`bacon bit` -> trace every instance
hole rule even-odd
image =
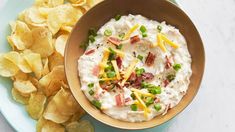
[[[169,69],[172,65],[169,58],[167,57],[169,56],[164,57],[166,58],[166,62],[165,67],[167,69]]]
[[[134,36],[130,38],[130,43],[133,44],[140,41],[140,39],[138,35]]]
[[[115,96],[116,101],[116,105],[119,106],[119,107],[124,105],[124,100],[125,102],[124,98],[124,94],[122,93]]]
[[[159,103],[160,102],[160,98],[156,98],[154,101],[155,103]]]
[[[167,79],[163,81],[164,85],[165,88],[169,83],[170,83],[168,79]]]
[[[149,52],[147,57],[145,63],[147,66],[152,66],[154,63],[154,61],[156,57],[153,53]]]
[[[142,75],[143,80],[151,80],[155,77],[154,76],[152,73],[146,72],[147,73],[142,73],[142,74],[141,77]]]
[[[132,72],[129,78],[128,77],[128,81],[133,82],[137,79],[137,76],[135,72]]]
[[[129,97],[127,98],[125,98],[125,103],[131,101],[131,98]]]
[[[98,65],[97,65],[93,68],[92,73],[93,75],[98,77],[99,75],[99,73],[100,69]]]
[[[117,64],[119,69],[121,69],[122,64],[122,60],[120,56],[119,55],[116,59]]]
[[[142,86],[141,85],[141,81],[142,83],[143,79],[140,75],[139,78],[138,76],[133,84],[133,86],[138,87]]]
[[[85,55],[89,55],[95,52],[95,50],[93,49],[90,50],[85,53]]]
[[[117,38],[113,37],[109,37],[108,40],[108,41],[117,46],[121,43],[121,42],[122,41]]]

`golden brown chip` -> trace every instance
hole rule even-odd
[[[47,96],[53,95],[55,92],[59,90],[62,85],[61,81],[66,82],[66,80],[64,71],[64,67],[65,66],[61,65],[59,66],[54,67],[52,71],[45,76],[40,79],[39,82],[40,86],[44,92]]]
[[[63,126],[61,125],[48,120],[44,119],[42,115],[38,121],[36,125],[36,131],[39,132],[64,132],[65,130]]]
[[[39,119],[42,114],[43,113],[46,102],[46,98],[47,100],[46,96],[39,92],[35,92],[37,93],[32,93],[29,99],[28,106],[27,104],[26,109],[30,116],[34,119]]]
[[[12,88],[11,92],[13,99],[17,102],[25,105],[28,104],[29,98],[30,97],[25,97],[20,94],[15,88]]]
[[[41,78],[43,66],[42,65],[41,57],[40,54],[36,53],[33,53],[27,52],[23,54],[24,59],[25,59],[30,66],[32,70],[35,74],[35,75],[37,78]]]
[[[31,67],[29,65],[26,61],[19,53],[15,51],[10,51],[12,52],[9,52],[5,54],[4,53],[4,58],[8,59],[10,61],[16,65],[17,65],[20,70],[25,73],[31,73],[32,71]]]
[[[21,72],[23,71],[18,71],[16,75],[15,75],[11,78],[14,82],[16,80],[20,80],[24,81],[28,80],[28,74]]]
[[[32,52],[38,53],[42,56],[40,57],[47,57],[49,56],[54,52],[52,36],[51,32],[45,27],[37,27],[39,28],[34,28],[32,31],[32,35],[34,39],[34,44],[29,48],[33,51]]]
[[[19,68],[13,63],[7,59],[5,58],[3,54],[0,54],[0,75],[4,77],[11,77],[17,74],[19,70]]]
[[[83,120],[78,122],[76,121],[77,122],[72,122],[67,125],[66,126],[66,131],[69,132],[94,132],[94,129],[90,122],[86,120]]]
[[[42,76],[44,76],[50,72],[49,69],[48,62],[48,58],[47,58],[43,60],[43,65]]]
[[[12,47],[14,49],[23,50],[30,47],[31,46],[33,42],[32,33],[28,26],[27,25],[27,24],[21,21],[16,21],[15,23],[11,23],[11,27],[14,29],[12,29],[12,33],[11,35],[7,37],[8,41]]]
[[[64,60],[63,56],[59,53],[58,52],[54,52],[51,56],[49,56],[48,60],[49,58],[49,70],[52,71],[54,67],[61,65],[64,65]]]
[[[17,80],[13,82],[13,86],[21,95],[25,97],[29,97],[31,93],[37,91],[37,88],[29,81],[27,81]]]
[[[68,37],[68,35],[61,35],[56,39],[55,43],[55,47],[56,51],[62,55],[63,56],[64,56],[64,52],[66,44]]]

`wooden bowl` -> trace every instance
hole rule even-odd
[[[168,121],[182,111],[193,99],[198,91],[203,74],[204,70],[205,58],[204,50],[202,41],[198,32],[194,25],[188,16],[179,8],[175,5],[165,0],[105,0],[105,1],[97,5],[86,13],[78,22],[74,28],[68,41],[66,46],[65,57],[65,70],[68,83],[73,94],[76,99],[81,106],[86,112],[99,121],[111,126],[118,128],[125,129],[143,129],[153,127],[161,124]],[[158,116],[149,121],[143,122],[134,123],[122,121],[112,118],[101,112],[92,105],[85,96],[80,88],[80,82],[78,74],[77,65],[77,61],[82,54],[84,53],[83,49],[79,48],[79,45],[86,40],[89,28],[94,27],[99,28],[107,22],[117,14],[125,15],[132,14],[140,14],[150,19],[156,20],[160,22],[165,21],[169,24],[174,26],[180,30],[180,31],[186,39],[188,46],[189,51],[192,57],[192,69],[193,73],[190,80],[191,80],[187,93],[182,99],[179,104],[175,107],[169,110],[167,114],[163,116]]]

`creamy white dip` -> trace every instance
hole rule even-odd
[[[187,48],[187,44],[185,39],[179,31],[179,30],[172,26],[168,25],[164,22],[160,23],[156,21],[150,20],[140,15],[129,15],[127,16],[122,16],[120,20],[112,19],[99,29],[93,43],[89,42],[89,45],[86,50],[84,55],[81,56],[78,61],[78,68],[82,89],[89,100],[92,101],[97,100],[101,105],[101,111],[113,118],[131,122],[140,122],[149,120],[160,114],[166,114],[168,109],[177,105],[186,93],[190,80],[189,80],[192,73],[191,66],[192,60]],[[104,47],[116,49],[114,44],[110,43],[107,39],[108,37],[104,35],[105,30],[110,30],[113,37],[119,38],[120,34],[126,33],[137,24],[140,26],[130,34],[130,38],[137,35],[141,41],[131,44],[129,38],[125,40],[121,41],[122,47],[121,51],[125,53],[122,59],[122,67],[120,70],[120,74],[129,67],[131,62],[140,54],[143,58],[141,62],[140,59],[134,68],[144,68],[145,72],[153,74],[154,78],[145,82],[161,87],[161,94],[155,94],[154,103],[148,106],[149,112],[145,113],[144,109],[139,107],[137,110],[132,110],[131,105],[132,104],[139,101],[131,97],[132,92],[131,89],[136,87],[132,86],[124,86],[121,88],[114,87],[115,91],[108,91],[100,87],[99,78],[93,74],[98,69],[99,71],[99,66],[104,56]],[[165,52],[158,46],[151,46],[158,42],[157,37],[159,32],[164,35],[170,40],[179,46],[179,48],[174,48],[165,42],[163,42],[167,51]],[[153,53],[155,55],[154,62],[151,66],[146,66],[145,61],[149,52]],[[116,95],[122,93],[127,101],[120,106],[117,106]],[[140,29],[141,24],[146,28],[147,37],[143,37],[143,34]],[[175,76],[172,81],[166,81],[169,74],[174,74]],[[174,64],[178,64],[182,67],[178,71],[174,69]],[[170,67],[166,69],[166,61],[170,61]],[[153,108],[155,104],[161,105],[160,109]],[[136,88],[144,92],[148,92],[148,90],[143,88]],[[91,89],[95,94],[88,93]],[[162,28],[160,32],[158,29],[159,25]],[[94,86],[87,87],[93,82]]]

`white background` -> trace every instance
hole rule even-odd
[[[204,43],[206,54],[206,67],[204,76],[202,84],[198,94],[191,104],[180,114],[175,118],[166,130],[166,131],[171,132],[205,132],[209,131],[218,132],[235,132],[235,0],[178,0],[181,6],[191,18],[200,32],[202,39]],[[13,132],[13,130],[7,123],[2,115],[0,115],[0,131],[7,132]]]

